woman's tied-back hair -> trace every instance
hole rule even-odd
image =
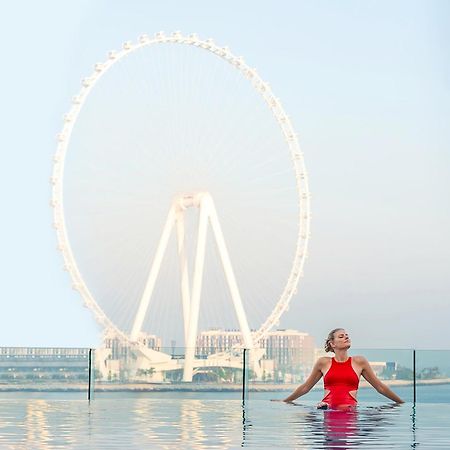
[[[334,335],[337,331],[342,330],[344,329],[342,328],[335,328],[329,333],[324,346],[326,352],[334,352],[333,348],[331,347],[331,343],[334,339]]]

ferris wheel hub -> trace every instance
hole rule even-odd
[[[174,200],[174,204],[177,209],[183,211],[191,207],[199,208],[203,199],[210,196],[209,192],[203,191],[195,193],[186,193],[181,195]]]

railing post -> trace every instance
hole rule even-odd
[[[88,401],[92,400],[91,399],[91,381],[92,363],[92,350],[90,347],[88,357]]]
[[[246,377],[246,355],[247,349],[244,348],[243,353],[243,370],[242,389],[242,402],[244,405],[245,401],[245,395]]]
[[[414,406],[416,402],[416,351],[417,350],[413,349],[413,402]]]

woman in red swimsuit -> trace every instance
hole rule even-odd
[[[365,357],[361,356],[350,357],[347,352],[351,345],[351,343],[348,333],[342,328],[331,330],[325,343],[325,351],[330,352],[334,352],[335,357],[322,357],[318,359],[308,379],[283,401],[290,402],[305,394],[324,376],[324,383],[325,395],[323,399],[316,407],[326,409],[345,409],[354,408],[357,403],[357,393],[359,381],[361,375],[380,393],[396,403],[403,403],[403,400],[378,379]]]

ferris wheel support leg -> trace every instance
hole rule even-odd
[[[188,329],[185,356],[183,381],[188,382],[192,381],[195,352],[198,324],[200,300],[201,293],[203,272],[205,253],[208,219],[208,211],[202,201],[200,208],[200,212],[198,233],[193,280],[191,303],[189,313]]]
[[[167,246],[171,231],[173,227],[175,218],[175,212],[173,206],[169,211],[167,219],[159,242],[153,263],[139,305],[138,311],[135,318],[130,337],[131,341],[136,341],[142,327],[149,304],[156,280],[157,276],[158,276],[162,260]]]
[[[177,240],[178,242],[178,253],[180,265],[181,281],[181,291],[184,325],[184,334],[185,344],[187,343],[188,337],[189,320],[190,310],[190,294],[189,277],[184,243],[185,243],[184,213],[185,212],[179,210],[176,214]]]
[[[208,195],[205,200],[208,202],[209,215],[212,229],[215,237],[224,271],[230,291],[234,307],[242,334],[245,347],[248,349],[252,349],[254,345],[247,319],[240,295],[225,242],[212,198]]]

